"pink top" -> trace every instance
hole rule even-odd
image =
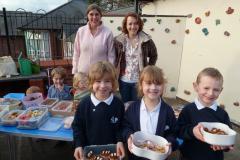
[[[73,59],[72,63],[73,67],[72,72],[74,74],[78,72],[81,72],[88,73],[89,67],[90,65],[95,63],[99,61],[108,61],[113,64],[114,64],[115,58],[115,51],[113,45],[113,35],[111,31],[106,27],[102,25],[99,26],[95,34],[96,35],[92,35],[90,30],[89,28],[89,24],[79,28],[75,38],[74,49]]]

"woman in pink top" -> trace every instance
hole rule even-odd
[[[112,32],[108,28],[103,25],[101,20],[102,14],[101,10],[99,6],[95,4],[93,4],[88,7],[87,12],[88,23],[84,26],[79,28],[75,38],[74,49],[73,59],[72,63],[73,67],[72,72],[74,74],[78,72],[88,73],[89,67],[90,65],[99,61],[108,61],[113,64],[115,61],[115,51],[113,45],[113,36]]]

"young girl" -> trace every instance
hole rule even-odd
[[[114,67],[110,62],[100,61],[90,67],[89,76],[89,88],[91,92],[91,95],[86,97],[82,100],[77,108],[72,126],[73,130],[73,135],[74,139],[75,147],[74,157],[79,160],[84,158],[83,153],[83,148],[88,145],[92,145],[117,144],[117,155],[123,157],[125,155],[123,146],[122,139],[121,125],[124,114],[124,104],[116,97],[113,94],[119,86],[116,79],[116,75]]]
[[[48,91],[48,93],[47,97],[50,98],[57,98],[61,100],[71,100],[72,98],[71,94],[70,93],[71,87],[64,84],[64,79],[66,76],[66,71],[65,69],[61,67],[57,67],[52,70],[51,75],[53,81],[53,85],[51,85]]]
[[[79,101],[84,97],[90,94],[90,93],[88,89],[88,81],[87,76],[86,74],[82,72],[79,72],[75,74],[73,80],[73,84],[74,94],[73,92],[74,96],[74,100]]]
[[[175,136],[173,131],[176,123],[176,119],[172,108],[167,104],[163,101],[162,96],[164,88],[165,81],[163,73],[161,69],[155,66],[146,66],[141,73],[138,85],[138,93],[141,98],[141,100],[136,101],[132,103],[126,111],[123,126],[123,135],[127,142],[130,153],[132,149],[132,134],[137,131],[141,131],[149,133],[155,135],[161,136],[167,139],[171,145],[169,145],[171,148],[169,154],[171,153],[171,150],[175,150],[178,144]],[[137,157],[132,154],[130,154],[128,158],[132,160],[137,159],[142,159]]]

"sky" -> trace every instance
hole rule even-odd
[[[7,11],[15,11],[19,8],[23,8],[24,10],[29,11],[36,13],[37,12],[42,12],[40,13],[44,12],[39,9],[41,9],[46,11],[47,12],[55,8],[56,8],[61,5],[68,2],[68,0],[0,0],[0,9],[1,11],[3,7],[5,7]]]

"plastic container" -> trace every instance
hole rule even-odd
[[[5,115],[8,111],[5,106],[0,106],[0,120],[1,122],[1,117]]]
[[[1,98],[0,101],[0,107],[6,107],[6,108],[8,111],[16,109],[20,109],[19,110],[22,108],[21,101],[15,99],[7,98]]]
[[[3,98],[9,98],[19,100],[21,101],[24,97],[26,95],[23,93],[10,93],[6,94]]]
[[[26,76],[32,75],[32,68],[31,64],[32,62],[28,59],[26,59],[22,58],[22,54],[21,52],[18,58],[18,60],[20,72],[21,75]]]
[[[39,128],[39,130],[48,131],[54,132],[58,130],[63,124],[63,118],[51,117]]]
[[[47,98],[39,105],[42,107],[46,107],[50,109],[51,108],[59,101],[57,98]]]
[[[24,107],[24,109],[26,109],[30,107],[40,107],[40,105],[43,101],[43,98],[42,93],[31,93],[33,94],[29,94],[23,98],[22,102]]]
[[[17,124],[17,120],[16,122],[17,117],[19,117],[23,112],[23,110],[13,110],[4,115],[1,119],[1,125],[8,126],[16,126]]]
[[[40,107],[36,108],[30,107],[21,114],[17,119],[18,124],[17,128],[22,129],[36,129],[38,128],[48,120],[49,116],[48,112],[48,108],[44,107]]]
[[[40,73],[40,66],[36,64],[32,63],[31,65],[32,71],[33,74],[37,74]]]
[[[168,141],[164,138],[160,136],[158,136],[143,132],[139,131],[133,134],[133,139],[132,150],[133,154],[138,155],[136,156],[147,158],[153,160],[163,160],[167,158],[169,150],[168,143]],[[163,153],[161,152],[155,151],[148,149],[145,148],[147,147],[142,148],[136,145],[146,141],[150,141],[157,145],[158,146],[164,147],[164,151]]]
[[[204,126],[203,127],[201,130],[202,133],[205,141],[210,144],[215,145],[225,146],[234,145],[236,140],[236,135],[237,133],[226,125],[226,124],[214,122],[203,122],[199,123]],[[208,132],[203,129],[206,128],[209,130],[214,129],[212,128],[220,129],[226,133],[226,135],[213,134]]]
[[[100,158],[98,159],[106,159],[117,160],[120,158],[116,156],[116,145],[114,144],[109,144],[107,145],[92,145],[84,147],[84,157],[87,159],[94,159],[93,156],[98,157]]]
[[[50,111],[52,115],[53,116],[59,116],[63,117],[72,116],[74,115],[73,108],[73,102],[71,101],[62,101],[58,102],[53,108],[52,107]]]

